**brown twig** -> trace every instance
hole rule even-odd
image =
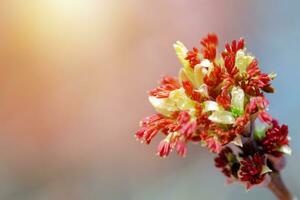
[[[271,175],[271,181],[268,186],[268,187],[278,199],[279,200],[297,200],[297,198],[292,195],[287,188],[282,179],[280,175],[280,173],[276,172],[272,172]]]

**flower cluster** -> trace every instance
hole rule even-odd
[[[182,66],[177,77],[164,76],[158,87],[152,89],[149,93],[149,101],[158,113],[141,120],[140,127],[136,134],[136,138],[149,144],[158,133],[162,133],[164,137],[159,144],[157,151],[159,156],[165,157],[174,149],[180,156],[185,156],[187,152],[187,144],[191,142],[205,146],[212,152],[219,154],[215,160],[216,167],[220,169],[230,181],[236,180],[242,182],[249,188],[254,185],[261,184],[267,181],[270,172],[278,170],[273,160],[282,159],[283,155],[292,153],[289,147],[288,128],[285,124],[280,126],[277,121],[267,112],[269,103],[264,94],[275,92],[270,82],[277,76],[273,73],[269,74],[261,72],[257,59],[246,51],[244,39],[235,40],[225,45],[225,49],[218,54],[218,37],[214,34],[209,34],[200,41],[201,48],[194,47],[190,52],[181,42],[176,42],[174,46],[177,56]]]

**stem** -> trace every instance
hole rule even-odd
[[[268,187],[278,199],[279,200],[297,200],[297,198],[293,197],[293,196],[289,191],[283,181],[279,173],[278,172],[274,172],[272,173],[271,174],[271,181],[268,186]]]

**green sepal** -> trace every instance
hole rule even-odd
[[[254,139],[258,141],[262,140],[266,135],[266,131],[270,128],[271,128],[271,126],[267,124],[260,121],[261,120],[257,120],[255,121],[254,134]]]
[[[236,107],[231,107],[231,111],[232,115],[236,118],[242,115],[243,115],[244,111]]]

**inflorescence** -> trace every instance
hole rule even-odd
[[[288,127],[280,124],[267,112],[269,103],[263,93],[274,93],[271,81],[276,77],[274,73],[268,74],[261,72],[258,62],[252,55],[246,52],[244,39],[235,40],[225,45],[225,49],[219,55],[217,51],[218,39],[215,34],[209,34],[200,41],[201,49],[195,48],[189,50],[180,42],[175,42],[174,47],[182,67],[178,78],[167,76],[163,77],[158,86],[149,92],[149,100],[157,112],[141,121],[140,128],[136,133],[136,138],[149,144],[159,132],[165,137],[159,143],[157,151],[159,156],[166,157],[173,149],[183,158],[187,153],[187,144],[191,142],[205,146],[212,152],[218,154],[215,160],[215,166],[220,169],[230,182],[239,181],[245,184],[248,189],[254,185],[267,183],[270,179],[269,174],[282,169],[284,154],[290,154],[291,150],[289,146]]]

